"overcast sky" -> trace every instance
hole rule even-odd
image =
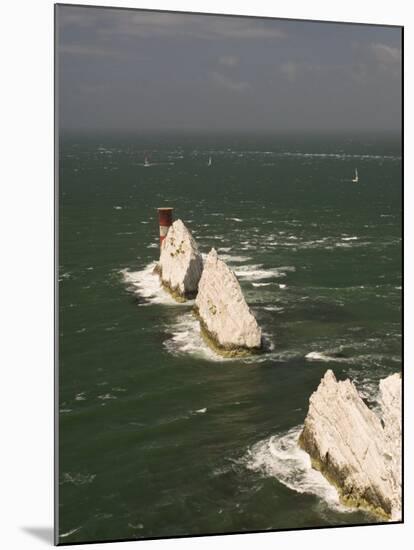
[[[399,130],[401,118],[401,32],[398,28],[185,14],[171,14],[113,9],[59,6],[57,23],[60,127],[72,130],[117,130],[136,131],[181,129],[186,130],[249,130],[278,132],[304,130],[352,130]]]

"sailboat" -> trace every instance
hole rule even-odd
[[[208,166],[210,167],[212,164],[212,157],[210,155],[207,165]]]
[[[358,172],[356,168],[355,167],[355,172],[354,176],[352,180],[353,183],[358,183],[359,179],[358,176]]]
[[[144,167],[149,167],[150,165],[149,160],[147,155],[145,155],[144,160]]]

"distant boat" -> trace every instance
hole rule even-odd
[[[358,173],[357,169],[355,167],[355,172],[354,176],[352,180],[353,183],[358,183],[359,180]]]
[[[207,166],[211,166],[212,164],[212,157],[210,156],[208,161]]]
[[[149,167],[150,165],[150,163],[147,155],[145,155],[144,160],[144,165],[145,167]]]

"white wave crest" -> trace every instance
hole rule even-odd
[[[253,258],[246,256],[238,255],[224,254],[220,254],[220,259],[231,264],[232,263],[236,263],[245,262],[250,260]]]
[[[63,533],[59,535],[60,538],[64,538],[69,536],[79,531],[82,527],[81,526],[70,530],[67,532]]]
[[[279,306],[274,305],[270,305],[268,306],[264,306],[263,309],[267,311],[271,311],[282,312],[284,311],[284,308]]]
[[[238,266],[235,270],[236,275],[243,280],[247,280],[254,281],[274,278],[278,278],[285,277],[287,272],[295,271],[295,266],[285,266],[277,268],[268,268],[270,269],[263,268],[263,264],[249,264],[244,266]]]
[[[64,484],[69,483],[78,486],[92,483],[96,477],[96,474],[90,474],[76,473],[64,472],[61,477],[60,484]]]
[[[131,288],[135,294],[145,299],[147,303],[171,305],[181,305],[175,301],[169,293],[165,291],[161,284],[159,276],[153,271],[158,262],[152,262],[140,271],[132,272],[127,269],[124,269],[120,271],[126,284]],[[190,302],[186,302],[187,306]],[[139,304],[143,306],[147,304]]]
[[[205,342],[201,334],[199,323],[192,313],[188,313],[178,317],[176,324],[168,328],[172,332],[172,336],[164,342],[165,348],[174,355],[192,355],[210,361],[227,361],[232,359],[224,358],[215,353]]]
[[[329,355],[329,353],[321,352],[309,352],[309,353],[305,355],[305,359],[309,360],[310,361],[333,362],[349,361],[349,358],[340,357],[332,355]]]
[[[324,477],[321,473],[312,468],[309,455],[298,446],[298,439],[303,426],[296,426],[287,432],[261,441],[256,444],[248,451],[245,464],[248,469],[261,472],[266,476],[274,477],[288,488],[302,494],[306,493],[315,495],[326,502],[330,507],[342,512],[351,511],[341,504],[337,491]]]

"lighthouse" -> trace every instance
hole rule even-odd
[[[169,228],[173,222],[173,208],[169,207],[162,207],[157,209],[158,211],[159,226],[160,244],[160,249],[162,246],[162,244],[167,234]]]

